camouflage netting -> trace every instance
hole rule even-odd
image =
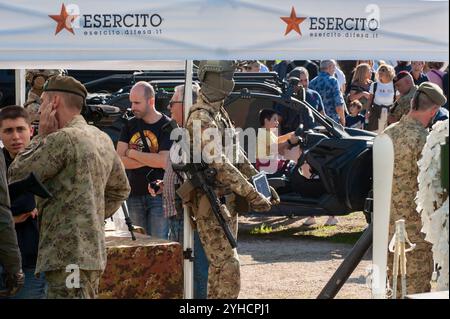
[[[104,273],[100,281],[99,292],[99,298],[127,298],[176,299],[183,298],[183,268],[182,249],[179,243],[154,238],[140,234],[135,234],[137,241],[132,241],[128,232],[106,232],[107,258],[107,265]]]

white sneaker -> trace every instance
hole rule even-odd
[[[316,220],[315,217],[310,217],[302,224],[305,226],[311,226],[315,224],[316,224]]]
[[[337,225],[339,221],[338,220],[337,218],[333,216],[329,216],[329,217],[326,222],[325,225],[328,226],[333,226]]]

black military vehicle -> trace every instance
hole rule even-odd
[[[272,215],[343,215],[356,211],[362,211],[367,197],[372,187],[372,141],[375,135],[369,132],[356,129],[344,128],[330,118],[322,115],[300,98],[292,97],[289,83],[280,82],[275,73],[235,73],[235,90],[226,101],[225,106],[236,126],[241,128],[258,127],[258,112],[264,108],[289,108],[293,113],[310,114],[315,118],[313,127],[304,128],[300,127],[295,131],[301,138],[302,155],[295,166],[284,167],[276,176],[269,176],[269,183],[276,188],[280,195],[281,204],[271,210]],[[90,92],[88,102],[91,106],[90,110],[95,110],[95,105],[106,105],[115,106],[120,109],[120,115],[113,109],[99,108],[96,116],[98,125],[109,134],[115,143],[118,139],[124,116],[129,115],[129,91],[133,84],[142,80],[150,82],[156,90],[156,108],[165,114],[175,86],[184,83],[184,71],[157,71],[155,72],[136,72],[125,74],[117,74],[84,83]],[[308,180],[302,177],[299,170],[304,161],[310,165],[316,178]]]

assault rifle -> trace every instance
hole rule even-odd
[[[213,212],[224,232],[232,248],[236,248],[237,244],[236,240],[233,236],[220,208],[222,204],[218,198],[212,186],[215,181],[217,173],[215,169],[209,167],[203,163],[190,163],[174,164],[173,162],[172,166],[175,172],[180,173],[185,173],[187,178],[194,188],[198,189],[206,195],[210,203]],[[163,130],[170,131],[179,128],[176,122],[172,120],[163,127]],[[181,134],[175,142],[177,143],[181,143]]]

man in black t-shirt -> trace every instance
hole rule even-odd
[[[129,212],[133,223],[144,228],[147,234],[164,239],[168,239],[168,221],[163,212],[161,195],[151,197],[148,193],[147,187],[148,181],[162,180],[171,145],[170,134],[161,128],[170,121],[169,117],[155,110],[155,93],[153,88],[149,83],[141,81],[135,84],[130,91],[130,100],[135,117],[132,118],[123,126],[117,147],[117,151],[127,171],[131,189],[130,197],[127,201]]]

